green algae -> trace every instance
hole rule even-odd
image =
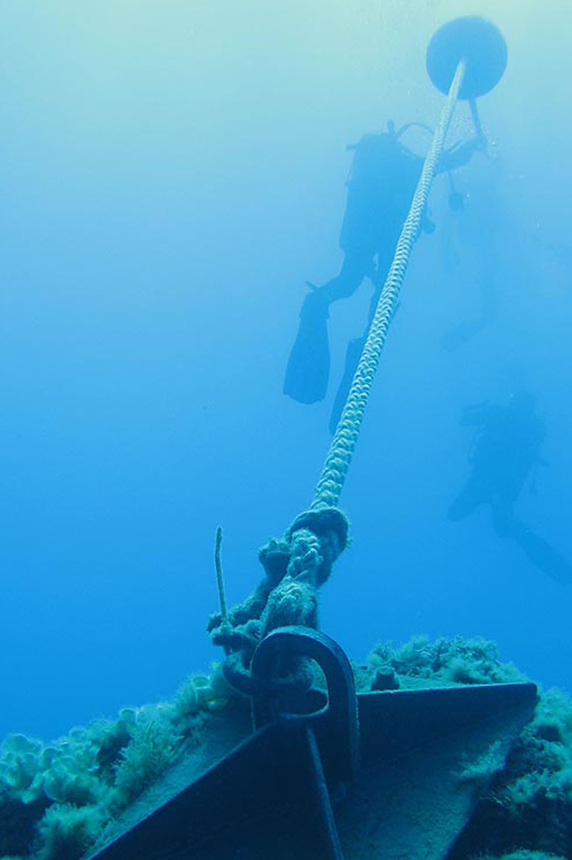
[[[173,701],[122,710],[116,720],[96,720],[49,744],[17,734],[7,737],[0,750],[0,850],[3,859],[22,856],[26,860],[77,860],[94,846],[102,833],[162,777],[181,758],[200,743],[209,721],[225,700],[227,694],[216,670],[211,677],[200,676],[189,678],[181,687]]]
[[[6,738],[0,752],[0,860],[78,860],[135,823],[182,788],[233,748],[249,732],[248,707],[234,699],[217,669],[210,675],[187,679],[172,701],[121,710],[116,720],[97,720],[48,745],[18,734]],[[572,699],[562,691],[541,691],[535,715],[506,761],[503,756],[491,755],[458,774],[459,780],[493,781],[451,853],[450,860],[558,860],[572,856]],[[357,689],[363,691],[517,682],[525,679],[513,665],[500,662],[495,644],[481,639],[443,638],[432,642],[427,637],[416,637],[398,649],[386,644],[376,645],[364,665],[353,665]]]

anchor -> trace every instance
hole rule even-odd
[[[155,809],[131,810],[110,842],[90,855],[90,860],[364,860],[445,860],[490,782],[495,762],[503,762],[535,708],[538,693],[534,684],[522,683],[356,693],[353,671],[344,651],[330,637],[307,626],[291,625],[266,631],[241,669],[249,683],[212,719],[204,747],[182,758],[154,789]],[[457,98],[469,100],[475,125],[480,129],[475,99],[492,89],[503,75],[507,57],[505,41],[495,26],[481,18],[469,17],[449,22],[434,35],[427,50],[427,71],[436,87],[449,96],[397,247],[395,262],[388,275],[356,375],[310,510],[320,512],[337,504],[352,453],[373,376],[391,319],[440,151]],[[304,688],[283,686],[283,666],[312,666],[311,683]],[[227,624],[225,602],[221,598],[223,624]],[[302,528],[312,530],[307,513]],[[299,532],[289,530],[293,545]],[[226,678],[235,678],[235,663]]]
[[[231,751],[180,792],[96,854],[92,860],[300,860],[399,860],[443,860],[468,820],[490,777],[483,765],[491,754],[504,757],[535,710],[536,686],[529,683],[479,685],[434,689],[356,693],[352,670],[346,654],[328,635],[305,628],[292,627],[275,630],[259,644],[253,659],[253,676],[262,692],[269,685],[277,658],[297,656],[315,660],[324,675],[326,690],[313,689],[299,696],[299,713],[278,711],[273,693],[257,692],[251,701],[251,733]],[[248,732],[246,713],[232,715]],[[463,777],[474,770],[475,778]]]

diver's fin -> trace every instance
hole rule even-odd
[[[514,536],[516,541],[529,559],[535,566],[554,580],[563,584],[572,584],[572,567],[566,559],[544,539],[535,534],[525,527],[521,527]]]
[[[321,400],[325,397],[329,376],[330,360],[327,324],[329,303],[318,289],[307,295],[300,314],[300,323],[296,339],[288,360],[283,389],[283,393],[302,403],[311,404]]]
[[[329,426],[332,435],[334,434],[341,416],[360,358],[366,339],[364,336],[350,341],[347,348],[344,373],[340,383],[332,409]]]

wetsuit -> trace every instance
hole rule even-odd
[[[348,182],[347,203],[340,236],[340,246],[345,255],[339,274],[306,296],[301,312],[298,334],[289,358],[283,392],[301,403],[314,403],[324,398],[327,387],[330,363],[327,324],[330,303],[351,296],[367,276],[374,285],[368,328],[389,269],[400,233],[421,174],[424,160],[402,145],[393,133],[367,134],[355,147],[351,176]],[[363,337],[349,344],[346,369],[332,413],[332,424],[337,423],[337,414],[354,371]],[[454,148],[443,154],[439,167],[440,171],[453,169],[467,162],[481,143],[477,139]],[[424,212],[421,229],[431,233],[433,226]]]
[[[525,391],[514,394],[508,408],[486,404],[464,410],[461,423],[465,426],[476,426],[478,430],[469,458],[471,473],[465,485],[449,508],[448,516],[451,521],[462,521],[483,503],[490,506],[494,530],[499,537],[513,539],[533,564],[553,579],[563,583],[572,583],[572,569],[567,560],[543,538],[536,534],[515,515],[515,504],[533,469],[543,462],[539,452],[545,435],[544,426],[535,413],[534,398]]]

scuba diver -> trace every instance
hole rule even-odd
[[[355,145],[348,148],[354,151],[351,174],[347,184],[347,203],[340,236],[340,246],[345,256],[338,275],[320,287],[308,283],[311,289],[302,306],[298,333],[288,361],[283,392],[301,403],[310,404],[323,400],[327,388],[330,362],[327,323],[331,302],[353,295],[366,276],[370,279],[374,288],[366,335],[391,264],[398,239],[420,177],[424,160],[399,141],[406,129],[421,123],[409,123],[397,132],[391,120],[387,132],[366,135]],[[349,343],[345,371],[333,409],[330,427],[334,432],[365,341],[365,335]],[[485,141],[480,130],[473,140],[453,146],[442,154],[438,172],[448,171],[467,163],[477,149],[484,149]],[[421,228],[426,233],[434,232],[435,226],[424,212]]]
[[[469,456],[472,471],[464,487],[449,507],[448,519],[454,522],[463,520],[482,504],[489,504],[491,511],[493,528],[499,537],[512,539],[535,566],[555,580],[564,583],[572,582],[572,568],[564,557],[515,516],[515,505],[527,479],[532,476],[534,492],[537,466],[548,466],[539,453],[545,434],[544,425],[537,416],[534,396],[527,391],[518,391],[512,395],[507,407],[485,403],[464,408],[460,425],[478,428]]]

